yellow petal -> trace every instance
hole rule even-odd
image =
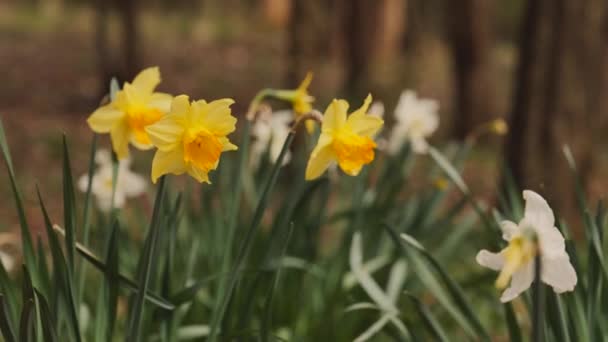
[[[338,129],[346,122],[347,113],[349,105],[347,101],[334,99],[330,105],[329,105],[324,114],[322,126],[322,131],[326,131]]]
[[[352,113],[351,116],[364,116],[367,112],[370,106],[373,99],[371,94],[368,94],[361,107]]]
[[[371,137],[377,133],[382,127],[384,122],[381,118],[375,116],[369,115],[364,115],[356,116],[353,114],[348,118],[346,123],[353,132],[360,135]]]
[[[231,115],[230,105],[234,104],[234,100],[225,98],[217,100],[207,103],[203,101],[198,101],[193,104],[192,112],[193,114],[193,122],[194,124],[203,126],[212,133],[216,135],[224,136],[234,131],[236,125],[237,119]]]
[[[148,104],[151,108],[154,108],[159,110],[164,113],[169,113],[171,108],[171,104],[174,97],[169,94],[163,93],[153,93]]]
[[[106,133],[110,132],[115,125],[125,117],[125,113],[115,108],[114,109],[111,104],[99,108],[86,120],[92,130],[97,133]]]
[[[151,174],[152,182],[155,184],[159,177],[165,174],[177,174],[175,175],[183,174],[187,168],[184,162],[183,150],[180,148],[169,151],[165,151],[157,150],[154,157],[152,164],[152,170]]]
[[[181,95],[174,97],[171,103],[171,107],[170,112],[171,115],[175,115],[177,117],[185,118],[189,116],[191,109],[189,98],[187,95]]]
[[[312,134],[314,132],[315,126],[315,121],[311,120],[307,120],[305,123],[306,129],[309,134]]]
[[[145,128],[149,138],[154,146],[163,151],[168,151],[174,149],[182,143],[182,138],[185,128],[180,122],[181,118],[175,114],[171,114],[166,116],[154,124],[150,125]]]
[[[128,149],[128,145],[130,138],[130,132],[128,124],[125,120],[121,120],[115,125],[110,132],[111,140],[114,151],[119,159],[123,159],[127,157],[129,152]]]
[[[312,72],[308,72],[305,77],[304,79],[298,87],[297,90],[304,91],[308,88],[313,78],[313,74]]]
[[[223,145],[222,152],[238,150],[238,147],[230,142],[228,138],[224,137],[223,137],[219,139],[221,144]]]
[[[159,68],[157,67],[151,67],[146,69],[145,69],[138,74],[135,78],[132,83],[133,86],[145,92],[152,93],[155,88],[157,87],[161,80]]]
[[[331,144],[331,137],[324,136],[326,137],[319,140],[319,144],[315,148],[312,153],[307,165],[306,172],[305,176],[306,180],[312,180],[317,178],[323,174],[327,169],[331,163],[335,160],[335,156],[329,145]],[[324,137],[323,133],[321,137]]]
[[[199,182],[201,183],[205,182],[209,184],[211,184],[211,183],[208,176],[208,172],[205,171],[201,169],[195,167],[191,165],[191,166],[188,167],[188,173],[195,179]]]

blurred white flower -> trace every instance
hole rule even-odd
[[[539,252],[541,259],[541,280],[552,287],[557,294],[573,290],[577,282],[577,276],[566,252],[564,238],[554,225],[555,221],[553,212],[545,200],[538,194],[530,190],[526,190],[522,193],[525,200],[525,210],[523,219],[517,224],[510,221],[503,221],[501,225],[504,240],[508,241],[509,245],[499,253],[492,253],[486,250],[481,250],[477,255],[476,260],[481,265],[500,272],[495,285],[499,288],[504,288],[511,279],[510,286],[502,293],[501,302],[508,302],[512,300],[531,286],[535,276],[534,271],[535,257]]]
[[[426,153],[428,149],[428,144],[426,140],[438,127],[439,123],[439,118],[438,114],[439,104],[436,100],[428,99],[418,98],[415,92],[410,90],[404,90],[401,95],[395,111],[395,117],[396,121],[389,138],[388,152],[394,154],[398,152],[406,141],[410,142],[413,150],[417,153]]]
[[[284,143],[290,131],[290,124],[294,117],[293,112],[289,110],[273,112],[262,112],[258,117],[252,127],[252,135],[256,138],[253,142],[251,148],[251,162],[253,167],[258,168],[265,153],[268,150],[271,162],[276,162]],[[283,160],[283,165],[286,165],[290,160],[292,154],[288,151]]]
[[[383,102],[378,101],[374,101],[371,105],[368,111],[368,114],[382,118],[383,118],[385,111],[385,107],[383,103]]]
[[[365,309],[375,309],[380,311],[380,318],[353,341],[358,342],[362,342],[370,339],[381,330],[386,324],[391,323],[405,336],[408,336],[407,329],[399,319],[399,310],[397,307],[397,302],[406,278],[407,268],[405,262],[401,260],[394,263],[391,269],[386,290],[384,292],[369,273],[381,268],[378,264],[385,264],[379,259],[374,259],[368,263],[363,264],[363,249],[360,232],[356,232],[353,237],[350,252],[349,260],[352,273],[347,274],[343,280],[343,286],[348,287],[350,282],[349,277],[354,277],[358,283],[371,299],[373,303],[364,302],[355,304],[349,307],[346,311],[351,311]]]
[[[95,160],[98,165],[97,169],[93,175],[91,186],[91,193],[95,196],[97,205],[99,209],[105,212],[111,211],[112,201],[113,169],[111,155],[107,150],[101,150],[96,153]],[[130,170],[130,160],[128,157],[119,161],[119,165],[117,175],[117,183],[114,200],[114,206],[119,209],[125,205],[126,198],[138,196],[145,192],[147,185],[145,178],[135,173]],[[87,174],[81,176],[78,182],[78,187],[82,192],[86,192],[89,180]]]
[[[0,261],[5,270],[10,273],[14,268],[15,266],[15,261],[13,256],[6,252],[0,250]]]

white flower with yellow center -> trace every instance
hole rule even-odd
[[[399,152],[404,143],[410,141],[413,150],[417,153],[426,153],[428,149],[428,144],[426,140],[438,128],[439,122],[438,112],[439,106],[437,100],[418,98],[415,92],[410,90],[404,90],[401,95],[395,111],[395,117],[396,121],[389,138],[388,152],[392,154]]]
[[[502,221],[501,226],[504,239],[509,242],[508,246],[498,253],[492,253],[486,250],[481,250],[477,255],[476,260],[481,265],[500,272],[499,276],[496,281],[497,288],[504,289],[511,280],[510,285],[503,293],[501,297],[501,302],[509,302],[518,296],[530,287],[534,279],[534,259],[539,253],[541,262],[541,280],[552,287],[557,294],[573,290],[577,282],[577,275],[565,250],[564,238],[554,225],[555,221],[553,212],[545,200],[538,194],[529,190],[524,190],[523,195],[526,202],[524,216],[518,225],[510,221]]]
[[[252,143],[251,150],[251,162],[254,168],[258,167],[262,158],[268,149],[270,160],[274,163],[277,159],[282,149],[284,143],[290,131],[290,124],[293,120],[294,116],[291,110],[284,110],[270,113],[265,112],[257,117],[257,119],[252,127],[252,135],[257,139]],[[290,160],[292,154],[288,151],[283,160],[283,165],[287,164]]]
[[[101,150],[96,153],[95,158],[98,168],[93,175],[91,183],[91,192],[95,197],[97,206],[101,211],[108,212],[112,207],[113,169],[111,157],[109,152],[105,150]],[[147,186],[144,177],[130,171],[130,160],[127,156],[127,158],[120,160],[117,172],[117,182],[114,197],[114,205],[117,209],[123,207],[128,197],[136,197],[145,192]],[[87,174],[81,176],[78,182],[78,187],[82,192],[86,192],[88,187],[89,179]]]

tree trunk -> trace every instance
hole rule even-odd
[[[541,0],[528,0],[520,33],[519,52],[518,63],[514,83],[512,107],[509,120],[510,133],[507,139],[505,152],[506,164],[515,182],[518,186],[523,187],[526,173],[526,165],[525,160],[528,130],[527,119],[530,115],[531,111],[532,84],[534,79],[533,74],[533,67],[537,58],[537,43],[540,32],[541,6]]]
[[[108,21],[109,3],[105,0],[95,0],[95,23],[94,40],[96,49],[98,74],[99,74],[99,78],[100,98],[108,93],[109,85],[112,77],[117,75],[113,64],[108,43]]]
[[[300,73],[302,54],[301,47],[303,18],[302,13],[304,5],[303,0],[292,0],[291,3],[288,26],[287,49],[287,58],[288,60],[286,74],[286,87],[288,88],[296,86],[300,80]]]
[[[448,1],[447,14],[449,36],[453,61],[455,98],[454,103],[456,117],[454,131],[456,137],[464,140],[473,127],[487,120],[492,111],[491,107],[493,94],[488,76],[489,61],[488,56],[490,43],[489,20],[489,2],[485,0],[464,0],[460,1]]]
[[[130,80],[140,71],[141,65],[141,53],[142,49],[141,38],[139,37],[138,26],[137,0],[122,0],[118,1],[121,18],[123,29],[123,47],[125,67],[125,73],[124,78]]]

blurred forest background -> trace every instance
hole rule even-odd
[[[1,0],[0,5],[0,114],[5,122],[20,180],[34,220],[40,220],[34,194],[35,183],[41,181],[44,193],[61,193],[61,132],[65,132],[70,141],[76,174],[84,173],[91,134],[84,122],[106,92],[111,76],[128,81],[143,67],[159,65],[163,76],[162,91],[208,99],[231,97],[236,100],[235,113],[240,116],[255,93],[263,87],[294,88],[309,70],[315,74],[311,90],[321,111],[332,97],[342,96],[359,103],[368,91],[385,104],[387,126],[391,123],[392,111],[402,89],[416,89],[422,96],[438,99],[441,104],[441,128],[433,143],[464,139],[478,124],[502,117],[509,123],[510,133],[503,139],[485,138],[465,168],[465,177],[477,194],[493,202],[506,164],[520,186],[540,191],[566,215],[575,205],[573,192],[561,145],[570,144],[591,195],[602,197],[608,168],[604,134],[606,126],[608,67],[608,1],[597,0],[146,0]],[[16,223],[8,180],[0,183],[0,226]],[[60,210],[62,201],[54,201],[51,210]]]

